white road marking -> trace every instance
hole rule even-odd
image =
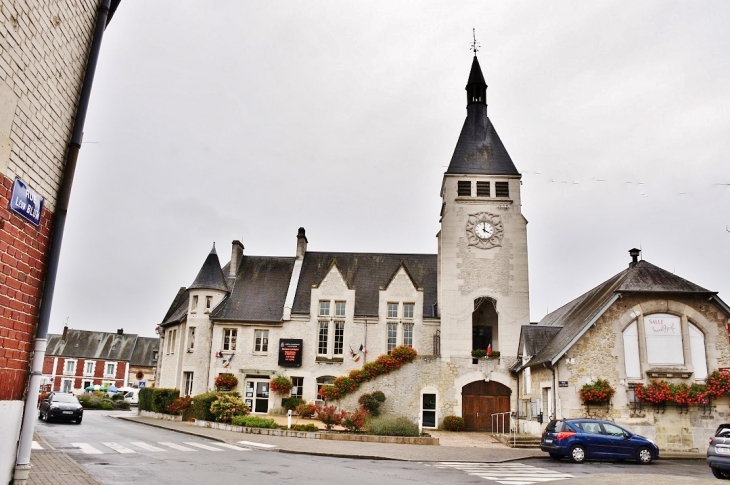
[[[471,475],[496,482],[505,485],[528,485],[558,480],[562,480],[575,477],[573,475],[556,471],[519,463],[485,463],[447,462],[443,462],[432,465],[438,468],[445,469],[457,469]]]
[[[275,448],[276,446],[277,445],[266,444],[247,441],[240,441],[237,443],[242,444],[248,446],[252,446],[266,448]]]
[[[222,451],[224,450],[207,445],[199,443],[193,442],[184,442],[185,444],[203,449],[211,451]]]
[[[103,454],[103,452],[95,448],[87,443],[71,443],[71,445],[78,448],[82,451],[87,454]]]
[[[181,451],[198,451],[191,448],[186,447],[175,443],[169,442],[157,442],[160,444]]]
[[[102,442],[101,444],[108,447],[117,452],[123,454],[136,454],[136,451],[126,447],[114,442]]]
[[[220,446],[231,449],[239,451],[251,451],[251,450],[247,448],[243,448],[232,444],[226,443],[216,443],[216,446]]]
[[[42,447],[37,441],[33,440],[32,443],[31,449],[40,450],[44,449]]]
[[[140,448],[153,452],[166,452],[167,450],[142,442],[131,442],[131,444]]]

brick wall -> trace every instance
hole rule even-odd
[[[70,138],[97,11],[98,0],[43,0],[36,2],[2,2],[0,8],[0,144],[0,400],[19,400],[23,398],[33,340],[35,334],[52,218],[65,159],[66,148]],[[11,186],[16,175],[45,199],[40,228],[36,227],[8,210]]]

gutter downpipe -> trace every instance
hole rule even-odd
[[[83,129],[102,40],[110,9],[111,0],[101,0],[97,13],[96,23],[83,81],[81,93],[77,107],[73,130],[66,154],[66,162],[61,186],[58,193],[56,210],[53,217],[52,234],[47,262],[46,275],[40,307],[29,382],[26,395],[23,419],[13,479],[13,485],[26,485],[30,471],[30,457],[43,364],[45,356],[49,323],[65,223],[76,165],[83,137]]]

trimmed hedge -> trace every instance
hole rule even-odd
[[[418,425],[414,423],[409,419],[403,416],[383,416],[376,418],[371,418],[367,425],[367,434],[385,436],[397,436],[416,437],[420,436]]]
[[[144,387],[139,390],[138,397],[138,409],[144,411],[152,411],[152,392],[154,388]]]
[[[266,418],[262,418],[257,416],[246,415],[244,416],[235,416],[232,420],[232,424],[238,426],[242,426],[254,428],[261,428],[276,429],[280,428],[277,424],[273,419]]]
[[[140,388],[138,399],[138,410],[169,414],[167,407],[178,398],[180,393],[178,389],[154,388]]]
[[[235,391],[229,392],[215,391],[211,391],[193,397],[192,412],[194,418],[198,420],[211,421],[215,421],[216,419],[214,414],[210,410],[211,405],[220,395],[228,395],[236,397],[240,397],[240,393]]]

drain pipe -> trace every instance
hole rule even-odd
[[[67,149],[65,166],[62,183],[57,195],[57,205],[53,218],[52,231],[45,280],[40,308],[29,381],[26,396],[23,419],[13,480],[14,485],[26,485],[30,471],[30,460],[32,441],[36,419],[39,391],[46,348],[49,323],[65,223],[76,164],[83,136],[83,129],[102,40],[110,9],[111,0],[101,0],[97,13],[95,29],[84,76],[80,99],[77,108],[72,135]]]

